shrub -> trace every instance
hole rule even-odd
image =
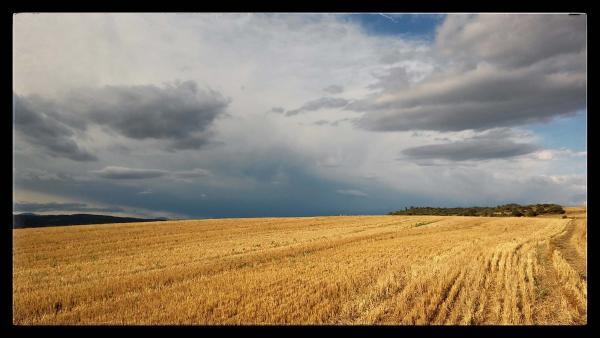
[[[537,215],[537,213],[533,210],[529,209],[525,214],[525,216],[530,217],[536,217]]]

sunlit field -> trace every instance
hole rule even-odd
[[[358,216],[279,218],[222,219],[53,227],[14,230],[13,269],[13,323],[18,324],[585,324],[587,320],[586,214],[584,209],[566,208],[568,218],[421,216]]]

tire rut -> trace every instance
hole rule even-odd
[[[562,254],[565,259],[579,274],[587,282],[587,276],[586,261],[578,252],[570,241],[571,237],[572,237],[575,230],[576,224],[579,220],[572,219],[566,226],[566,231],[562,234],[552,239],[550,243],[553,248],[559,250]]]

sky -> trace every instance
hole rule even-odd
[[[410,206],[490,206],[507,203],[556,203],[574,206],[587,203],[587,23],[586,15],[538,14],[398,14],[172,13],[64,13],[17,14],[13,18],[13,51],[14,211],[44,214],[93,213],[145,217],[192,218],[380,214]]]

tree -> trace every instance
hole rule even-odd
[[[516,217],[520,217],[524,215],[517,209],[513,209],[511,212],[511,216]]]
[[[530,217],[536,217],[537,215],[537,214],[534,210],[530,209],[525,213],[525,216]]]

